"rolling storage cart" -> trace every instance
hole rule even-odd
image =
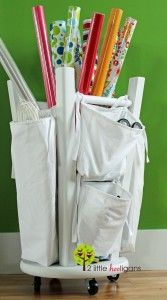
[[[128,96],[117,99],[82,95],[75,92],[75,84],[74,69],[69,67],[63,67],[56,70],[57,97],[59,103],[50,110],[45,109],[48,116],[37,121],[11,123],[12,141],[12,158],[15,175],[17,190],[18,212],[21,238],[22,256],[20,267],[24,273],[34,276],[34,290],[40,292],[41,277],[72,279],[87,279],[88,285],[88,291],[91,295],[98,293],[98,285],[96,279],[100,277],[105,277],[112,281],[116,281],[123,269],[128,266],[127,258],[119,255],[121,251],[132,251],[135,244],[142,197],[144,166],[145,138],[145,129],[130,128],[117,122],[121,118],[130,118],[131,123],[137,122],[139,118],[144,86],[144,78],[138,77],[129,79]],[[97,255],[111,257],[107,260],[99,261],[96,266],[101,265],[101,270],[95,269],[83,271],[82,266],[75,265],[73,258],[73,251],[78,243],[87,243],[93,246]],[[17,97],[17,93],[13,86],[8,84],[10,97]],[[132,179],[137,180],[135,169],[140,169],[140,183],[136,186]],[[58,210],[55,204],[56,194],[58,195]],[[57,187],[56,186],[56,169],[58,170]],[[110,138],[114,141],[110,150]],[[100,136],[103,129],[104,135]],[[128,108],[131,100],[132,105]],[[138,211],[134,211],[134,206]],[[106,268],[102,272],[102,267]],[[112,271],[110,267],[112,263]]]

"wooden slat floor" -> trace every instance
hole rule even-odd
[[[56,279],[49,280],[47,279],[42,279],[42,286],[40,295],[33,295],[33,287],[32,285],[33,277],[25,275],[0,275],[0,300],[28,300],[37,299],[41,300],[43,299],[47,300],[54,299],[86,299],[97,299],[138,300],[138,299],[143,300],[167,300],[167,271],[141,271],[139,272],[131,272],[121,275],[117,283],[111,283],[107,280],[98,280],[99,286],[99,292],[94,296],[89,296],[86,288],[84,280],[62,280],[60,281]]]

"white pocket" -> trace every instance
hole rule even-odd
[[[81,128],[80,145],[78,155],[77,169],[81,175],[87,180],[94,181],[119,179],[124,174],[126,167],[126,157],[131,150],[135,145],[139,137],[143,134],[144,128],[142,129],[132,128],[117,122],[122,118],[127,118],[131,124],[137,121],[129,111],[127,108],[123,107],[111,108],[107,108],[81,103]]]
[[[117,184],[109,182],[99,182],[93,183],[87,182],[83,182],[81,189],[79,198],[78,215],[78,243],[87,243],[93,246],[95,250],[97,256],[105,256],[112,253],[115,249],[115,245],[116,241],[117,241],[126,219],[130,201],[131,197],[129,193],[124,190]]]
[[[22,257],[24,259],[36,262],[42,265],[46,266],[50,265],[56,261],[58,257],[56,223],[56,205],[55,201],[56,195],[56,152],[55,121],[53,117],[49,117],[37,121],[11,122],[10,124],[12,136],[12,144],[11,148],[13,165],[14,165],[17,193],[17,199],[19,223],[21,239]]]

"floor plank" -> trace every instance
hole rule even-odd
[[[129,300],[167,300],[167,271],[141,271],[139,272],[130,272],[122,274],[119,279],[117,283],[111,283],[106,279],[105,281],[104,279],[98,280],[99,286],[99,292],[95,296],[90,296],[88,295],[85,282],[82,280],[62,280],[60,281],[56,279],[42,279],[42,286],[40,295],[33,295],[33,288],[32,284],[33,280],[33,277],[25,275],[0,275],[0,300],[25,300],[40,299],[38,300],[61,299],[90,299],[92,297],[92,299],[98,299]]]

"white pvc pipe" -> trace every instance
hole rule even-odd
[[[75,109],[75,84],[74,69],[69,67],[56,68],[56,83],[57,105],[56,107],[57,111],[58,141],[57,146],[58,144],[58,204],[59,226],[59,262],[61,266],[65,266],[74,265],[73,257],[73,249],[75,245],[71,244],[72,236],[71,230],[72,228],[72,216],[75,198],[76,196],[76,162],[74,162],[72,158],[73,154],[73,146],[75,145],[74,136],[72,133],[72,127],[70,126],[75,126],[74,107]]]

